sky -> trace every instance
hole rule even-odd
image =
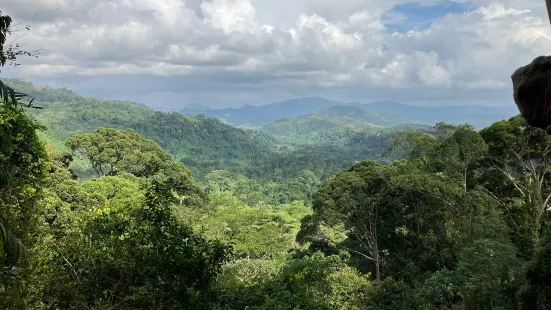
[[[12,35],[29,50],[42,49],[38,58],[20,58],[21,66],[4,68],[0,77],[19,77],[36,84],[68,88],[84,95],[108,99],[133,100],[161,110],[178,110],[187,104],[203,104],[214,108],[264,104],[306,96],[321,96],[332,100],[362,102],[389,100],[421,105],[479,105],[506,106],[513,105],[511,75],[514,70],[551,51],[551,27],[543,0],[452,0],[179,0],[9,0],[1,5],[2,14],[10,15],[19,28],[29,25],[31,30]]]

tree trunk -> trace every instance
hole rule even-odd
[[[378,251],[378,250],[377,246],[374,254],[376,274],[376,281],[380,281],[380,259]]]
[[[471,310],[472,307],[471,306],[469,298],[467,295],[464,295],[463,298],[463,309],[466,310]]]

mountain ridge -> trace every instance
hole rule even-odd
[[[267,133],[280,136],[297,136],[315,134],[320,134],[324,132],[338,130],[344,131],[349,130],[365,130],[377,128],[391,127],[408,123],[408,120],[400,115],[389,112],[366,111],[358,107],[350,106],[333,106],[319,112],[293,118],[287,117],[281,118],[262,127],[260,130]]]
[[[247,105],[237,108],[230,108],[203,110],[198,113],[206,116],[217,117],[234,126],[251,125],[261,127],[284,117],[299,117],[320,112],[333,106],[350,106],[359,108],[366,111],[380,111],[396,113],[409,120],[410,123],[416,123],[432,125],[440,121],[455,124],[469,123],[477,127],[483,127],[502,119],[507,119],[519,113],[513,105],[506,107],[487,107],[474,105],[460,106],[429,107],[409,105],[390,100],[378,101],[367,103],[333,101],[320,97],[304,97],[258,106]],[[186,114],[193,114],[199,112],[184,108],[179,113]]]

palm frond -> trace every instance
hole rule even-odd
[[[0,232],[2,236],[2,241],[3,249],[5,257],[5,262],[8,266],[17,263],[23,256],[27,254],[27,248],[23,244],[20,239],[15,236],[12,231],[8,229],[4,223],[0,222]]]
[[[21,105],[38,109],[43,109],[40,107],[34,106],[32,105],[35,98],[21,92],[17,92],[12,88],[4,83],[0,79],[0,102],[4,104],[13,106],[14,107]],[[28,100],[28,102],[24,104],[21,102],[24,100]]]

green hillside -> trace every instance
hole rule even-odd
[[[108,127],[117,129],[132,128],[148,138],[153,139],[177,158],[189,164],[196,174],[200,176],[217,169],[251,165],[254,158],[270,156],[277,146],[275,142],[270,136],[253,131],[248,131],[230,126],[215,118],[207,118],[200,116],[185,116],[180,114],[156,112],[152,109],[133,102],[105,100],[80,96],[66,89],[56,89],[48,87],[38,87],[28,82],[9,78],[6,83],[21,92],[26,92],[34,96],[36,105],[43,109],[29,109],[29,114],[47,128],[39,134],[60,151],[65,150],[64,141],[74,134],[91,132],[101,127]],[[77,160],[75,165],[79,166],[77,172],[85,173],[86,166]]]
[[[380,126],[393,126],[408,123],[408,119],[400,114],[395,113],[382,110],[380,111],[367,111],[359,107],[351,106],[334,106],[316,113],[317,115],[336,118],[340,118],[343,120],[353,120],[375,125]]]
[[[356,107],[348,106],[334,106],[314,114],[293,118],[282,118],[263,127],[262,131],[268,133],[281,136],[300,136],[314,134],[319,134],[323,132],[345,130],[349,129],[358,131],[370,128],[374,129],[404,124],[409,121],[400,115],[394,113],[381,111],[373,112],[366,111]]]
[[[376,134],[370,130],[364,132],[355,128],[375,128],[368,121],[378,124],[388,124],[390,117],[384,118],[375,113],[342,109],[338,107],[328,109],[324,112],[329,116],[313,115],[308,117],[289,120],[290,127],[280,123],[281,133],[296,131],[289,139],[265,130],[245,129],[233,127],[214,117],[184,115],[177,113],[162,113],[133,102],[105,100],[80,96],[67,89],[56,89],[45,86],[36,86],[28,82],[13,79],[5,81],[17,90],[31,94],[35,97],[36,105],[43,109],[30,109],[29,114],[47,128],[38,133],[59,151],[67,151],[64,143],[67,138],[75,134],[92,132],[101,127],[120,129],[131,128],[146,137],[154,140],[164,149],[171,153],[177,161],[181,161],[189,167],[197,179],[201,180],[210,172],[223,169],[258,179],[271,180],[291,179],[300,175],[301,171],[305,169],[312,171],[319,177],[329,177],[340,170],[361,160],[370,159],[378,159],[390,144],[391,133]],[[77,156],[72,165],[75,172],[86,179],[94,172],[87,161]]]
[[[158,112],[143,105],[127,101],[114,101],[81,96],[69,90],[36,85],[17,79],[7,79],[7,83],[19,91],[28,93],[35,97],[36,105],[43,109],[30,109],[28,113],[47,128],[39,134],[59,151],[67,150],[63,142],[74,134],[92,132],[101,127],[120,129],[131,128],[146,137],[154,140],[177,159],[187,165],[199,180],[212,171],[224,169],[250,177],[271,180],[297,177],[304,168],[313,171],[318,177],[325,178],[352,164],[365,159],[381,160],[381,155],[390,145],[392,133],[396,131],[415,131],[429,126],[405,125],[398,127],[385,127],[407,121],[397,114],[382,112],[367,112],[351,106],[336,106],[328,108],[319,113],[292,119],[282,119],[266,126],[260,130],[233,127],[214,117],[197,116]],[[94,172],[84,159],[77,157],[73,164],[75,172],[86,178]]]
[[[37,86],[19,79],[5,79],[4,82],[16,90],[30,95],[35,98],[35,105],[42,109],[29,109],[29,115],[36,119],[47,128],[41,135],[58,147],[63,148],[63,142],[69,137],[74,134],[94,131],[98,127],[129,128],[133,124],[153,114],[154,110],[139,104],[127,101],[114,101],[80,96],[73,92],[64,88],[56,89],[46,86]]]
[[[262,162],[275,155],[279,146],[275,139],[269,135],[252,130],[247,130],[233,127],[224,123],[218,119],[209,117],[184,115],[177,113],[168,113],[156,112],[138,122],[133,123],[131,127],[143,135],[156,141],[166,150],[173,154],[177,159],[193,169],[196,176],[200,177],[213,170],[226,169],[242,173],[246,173],[247,168]]]
[[[299,177],[303,170],[309,170],[322,179],[330,177],[342,169],[366,159],[383,160],[381,156],[390,145],[393,133],[399,131],[414,131],[430,129],[430,126],[403,124],[406,120],[398,114],[383,112],[368,112],[352,106],[333,106],[318,113],[291,119],[282,119],[259,129],[236,128],[215,117],[198,116],[159,112],[140,104],[127,101],[114,101],[81,96],[67,89],[56,89],[15,79],[7,79],[7,83],[19,91],[28,93],[35,97],[36,105],[43,109],[30,109],[28,113],[46,127],[45,131],[38,132],[40,136],[54,146],[57,151],[67,151],[65,140],[75,134],[92,132],[101,127],[119,129],[132,128],[145,137],[154,140],[165,150],[171,153],[175,160],[183,163],[190,168],[195,178],[201,180],[212,171],[227,170],[255,179],[283,181]],[[93,169],[85,159],[77,156],[72,164],[73,170],[85,180],[93,175]],[[389,127],[401,123],[399,127]]]

